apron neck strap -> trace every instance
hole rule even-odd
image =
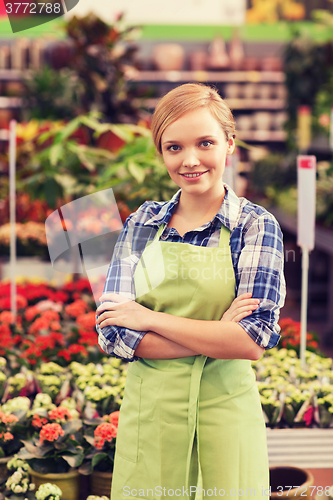
[[[219,242],[219,247],[224,247],[228,248],[229,247],[230,231],[227,227],[222,224],[221,223]]]
[[[158,230],[154,238],[154,240],[159,239],[163,230],[165,226],[165,224],[161,224],[158,228]]]

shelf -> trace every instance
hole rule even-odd
[[[274,130],[276,131],[268,130],[253,130],[245,131],[237,130],[236,138],[245,141],[268,142],[284,142],[288,136],[284,130]]]
[[[10,69],[0,69],[0,81],[20,81],[22,78],[22,73],[24,73],[20,70]],[[26,73],[27,69],[23,72]]]
[[[20,108],[22,105],[22,98],[18,97],[10,97],[0,96],[0,109],[15,108]]]
[[[285,99],[266,99],[254,98],[250,99],[244,98],[229,98],[225,97],[226,102],[231,109],[236,109],[271,110],[284,110],[286,106],[286,102]]]
[[[163,71],[153,70],[151,71],[138,71],[132,76],[131,81],[142,82],[187,82],[191,81],[208,82],[260,82],[283,83],[285,82],[285,73],[278,71],[178,71],[174,70],[170,71]]]

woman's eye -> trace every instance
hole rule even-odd
[[[168,147],[168,150],[172,151],[176,151],[179,149],[173,149],[175,148],[179,148],[179,146],[177,145],[172,145]]]
[[[211,141],[203,141],[201,144],[205,147],[209,147],[212,143]]]

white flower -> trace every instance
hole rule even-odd
[[[35,494],[37,500],[45,500],[47,497],[52,496],[55,500],[59,500],[62,495],[62,491],[61,490],[57,485],[49,483],[41,484]]]

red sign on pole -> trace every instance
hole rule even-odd
[[[315,225],[315,214],[316,192],[316,156],[311,156],[299,155],[297,158],[298,196],[298,238],[297,242],[300,247],[305,247],[309,250],[314,249]]]

